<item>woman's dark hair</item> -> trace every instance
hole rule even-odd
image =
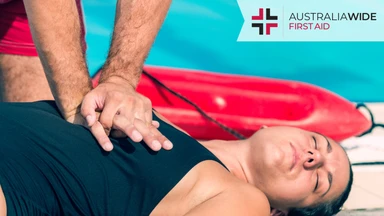
[[[343,205],[347,199],[350,193],[353,181],[353,174],[352,167],[350,164],[350,176],[348,184],[346,188],[342,194],[336,199],[330,202],[321,204],[314,207],[298,208],[294,208],[289,211],[288,216],[331,216],[337,214],[341,209]]]

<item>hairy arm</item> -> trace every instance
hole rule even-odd
[[[146,57],[162,24],[171,3],[171,0],[118,0],[116,10],[115,24],[112,42],[107,61],[103,68],[101,75],[100,82],[111,79],[124,81],[129,84],[134,88],[136,88],[140,78],[143,65]]]
[[[92,88],[91,80],[88,73],[85,59],[85,55],[82,49],[80,36],[81,32],[80,21],[75,0],[24,0],[27,14],[34,42],[38,52],[41,61],[53,95],[59,108],[65,119],[77,112],[83,98]]]
[[[101,71],[99,85],[84,97],[81,108],[81,115],[86,119],[91,131],[103,148],[107,151],[113,150],[113,146],[106,135],[114,129],[119,133],[112,133],[111,135],[117,137],[123,137],[126,135],[136,142],[144,141],[152,150],[157,151],[162,148],[170,150],[173,144],[164,136],[151,124],[152,120],[152,105],[150,100],[144,96],[135,91],[141,75],[143,64],[168,10],[171,0],[118,0],[116,9],[115,26],[111,45],[107,60]],[[100,110],[102,115],[97,119],[95,114],[95,110]]]
[[[257,189],[251,186],[242,186],[226,190],[220,193],[199,205],[194,208],[184,216],[218,215],[227,216],[239,215],[246,216],[270,216],[270,207],[267,199],[263,193]]]

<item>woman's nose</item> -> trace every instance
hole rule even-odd
[[[307,151],[306,149],[305,155],[304,168],[307,169],[314,169],[318,168],[322,166],[324,162],[324,158],[323,156],[318,150],[314,149],[308,149]]]

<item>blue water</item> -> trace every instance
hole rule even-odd
[[[243,23],[243,19],[236,0],[173,0],[170,10],[147,59],[145,64],[196,69],[233,74],[241,74],[302,81],[320,86],[336,93],[352,101],[377,102],[384,102],[384,60],[384,43],[372,42],[351,42],[347,43],[333,42],[312,43],[308,42],[236,42],[237,38]],[[113,28],[115,1],[89,0],[84,2],[84,6],[87,28],[87,38],[88,48],[87,57],[91,75],[102,65],[106,58]]]

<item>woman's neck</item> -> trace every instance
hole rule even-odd
[[[198,141],[216,156],[229,170],[233,175],[242,180],[248,183],[252,183],[252,179],[250,179],[251,175],[248,168],[248,148],[249,146],[247,140],[226,141],[222,140],[212,140],[208,141]]]

